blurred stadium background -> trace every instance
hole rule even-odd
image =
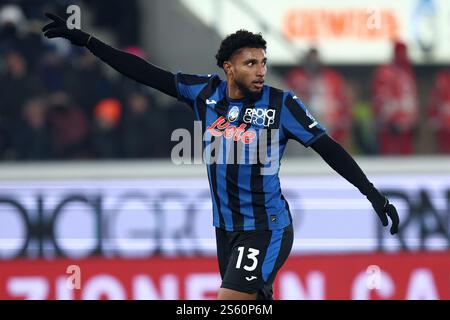
[[[293,213],[296,236],[293,252],[274,285],[276,299],[450,299],[450,79],[450,2],[443,0],[354,0],[276,1],[214,0],[1,1],[0,6],[0,237],[0,299],[213,299],[220,282],[216,260],[210,199],[205,170],[202,165],[176,165],[171,162],[172,132],[181,127],[193,132],[193,116],[187,107],[151,89],[135,84],[108,68],[84,49],[74,48],[64,41],[48,41],[41,36],[44,11],[64,13],[68,5],[80,5],[83,28],[112,45],[138,55],[174,72],[201,73],[219,72],[213,59],[222,37],[241,28],[263,33],[269,43],[269,84],[296,91],[328,129],[329,133],[352,153],[373,182],[386,193],[399,210],[402,223],[399,236],[393,237],[381,227],[367,200],[311,152],[296,144],[290,145],[281,169],[282,184]],[[72,277],[81,271],[80,283]]]

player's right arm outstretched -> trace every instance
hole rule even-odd
[[[45,36],[50,39],[55,38],[65,38],[75,45],[88,48],[92,53],[108,64],[120,73],[142,84],[149,86],[162,92],[170,96],[177,98],[177,91],[175,81],[175,75],[168,71],[162,69],[134,55],[115,49],[111,47],[89,34],[78,29],[69,29],[65,20],[58,16],[51,13],[45,13],[46,17],[53,21],[49,23],[42,29]]]

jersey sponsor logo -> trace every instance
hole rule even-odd
[[[210,126],[208,127],[207,131],[216,137],[225,137],[226,139],[233,140],[236,142],[240,141],[245,144],[251,144],[256,137],[257,136],[255,131],[247,131],[248,127],[246,124],[241,124],[239,127],[235,126],[231,126],[231,122],[226,120],[223,116],[218,119]]]
[[[235,106],[230,111],[228,115],[228,120],[231,122],[233,122],[237,120],[239,116],[240,112],[239,107]]]
[[[251,108],[247,108],[245,111],[244,118],[243,116],[243,121],[248,124],[253,124],[259,126],[269,127],[271,125],[275,122],[276,110],[266,109]]]
[[[251,281],[255,280],[258,278],[255,276],[251,276],[253,277],[245,277],[246,280],[250,282]]]
[[[207,106],[208,105],[217,105],[217,101],[208,99],[206,101]]]

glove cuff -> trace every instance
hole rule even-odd
[[[386,207],[389,203],[388,198],[383,195],[375,188],[373,188],[373,190],[369,193],[366,195],[368,200],[372,203],[372,205],[376,208],[382,209]]]
[[[90,34],[86,44],[86,47],[89,47],[90,42],[92,38],[92,34],[91,36]]]
[[[91,39],[91,35],[80,30],[80,32],[82,40],[81,43],[82,41],[82,46],[87,47]]]

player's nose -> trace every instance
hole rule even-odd
[[[263,77],[266,75],[267,70],[265,66],[263,66],[259,68],[258,76]]]
[[[264,64],[260,64],[258,68],[257,69],[257,74],[255,74],[259,77],[260,77],[264,78],[266,74],[267,70],[266,66]]]

